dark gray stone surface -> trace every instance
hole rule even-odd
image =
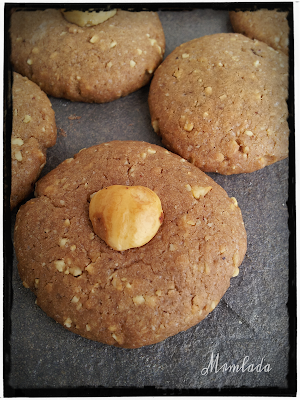
[[[116,348],[90,341],[68,331],[48,317],[34,304],[35,296],[23,287],[18,275],[15,257],[13,264],[13,305],[11,315],[12,324],[10,385],[14,388],[73,388],[81,386],[90,387],[135,387],[154,386],[158,388],[181,389],[259,387],[287,387],[289,343],[287,302],[288,298],[289,248],[288,212],[286,203],[288,198],[288,159],[253,173],[230,176],[210,174],[229,194],[237,199],[242,212],[248,236],[248,250],[238,276],[232,279],[231,286],[217,307],[204,321],[186,331],[157,344],[134,350]],[[66,158],[71,157],[82,148],[113,139],[129,140],[142,140],[157,144],[162,144],[151,127],[147,101],[149,85],[132,94],[109,104],[94,104],[72,103],[66,100],[51,98],[59,131],[63,130],[65,135],[58,134],[57,144],[48,151],[47,164],[42,174],[46,174]],[[206,34],[231,31],[227,10],[206,10],[188,11],[160,11],[159,13],[165,32],[168,54],[181,43]],[[205,367],[209,366],[212,354],[219,357],[218,366],[245,363],[244,370],[251,364],[269,365],[269,372],[229,371],[210,369],[205,376]],[[81,119],[68,119],[75,115]]]

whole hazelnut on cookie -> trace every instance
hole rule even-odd
[[[111,10],[107,11],[103,11],[87,10],[89,11],[72,10],[70,11],[62,9],[61,11],[67,21],[75,24],[81,27],[88,26],[94,26],[102,23],[112,17],[116,14],[116,9]]]
[[[135,186],[113,185],[98,191],[92,196],[89,209],[89,216],[96,234],[115,250],[120,251],[142,246],[147,243],[154,237],[163,221],[163,212],[160,200],[156,193],[144,186]]]

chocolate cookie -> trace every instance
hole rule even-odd
[[[66,160],[39,181],[36,186],[36,197],[21,207],[17,215],[15,229],[15,247],[20,275],[25,287],[29,288],[37,295],[37,304],[51,317],[68,329],[87,338],[116,346],[135,348],[161,341],[198,323],[214,309],[230,285],[230,279],[237,275],[246,250],[246,234],[240,210],[235,198],[229,198],[224,190],[196,167],[161,147],[143,142],[125,141],[115,141],[84,149],[72,158]],[[99,190],[117,189],[120,184],[124,190],[137,186],[155,192],[161,202],[163,214],[157,234],[144,245],[123,251],[114,250],[95,233],[89,216],[90,202]]]
[[[229,13],[232,26],[235,32],[243,34],[252,39],[256,39],[266,43],[273,48],[281,51],[288,55],[289,51],[289,27],[287,19],[288,13],[275,10],[260,9],[256,11],[232,11]]]
[[[163,30],[157,13],[151,12],[130,12],[119,10],[112,17],[94,26],[91,22],[83,27],[68,21],[60,10],[49,9],[44,11],[18,11],[13,13],[11,17],[11,59],[16,71],[36,82],[47,94],[76,101],[101,103],[111,101],[135,91],[148,83],[154,71],[162,60],[165,48],[165,42]],[[81,26],[86,20],[74,18]]]
[[[36,84],[14,72],[12,89],[13,101],[13,124],[11,138],[11,189],[10,204],[12,209],[16,206],[32,192],[34,185],[40,173],[46,162],[46,149],[54,145],[56,141],[57,133],[55,121],[55,115],[50,102],[47,96]]]
[[[287,120],[288,111],[286,101],[288,94],[288,57],[281,52],[276,51],[264,43],[250,39],[240,34],[225,33],[205,36],[178,46],[165,60],[157,70],[150,86],[149,103],[153,129],[162,137],[164,145],[191,162],[204,171],[225,174],[233,174],[254,171],[288,156],[288,142],[289,130]]]

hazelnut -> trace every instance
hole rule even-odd
[[[113,185],[100,190],[94,194],[91,200],[89,210],[89,217],[93,226],[94,232],[110,246],[115,250],[121,251],[136,247],[139,247],[147,243],[154,237],[163,221],[163,213],[159,197],[151,189],[141,186],[133,186]]]
[[[75,24],[81,27],[88,26],[86,27],[93,26],[97,25],[101,23],[102,23],[112,17],[116,14],[116,9],[115,9],[108,11],[95,11],[91,10],[87,11],[74,10],[68,11],[64,9],[61,10],[61,11],[67,21]]]

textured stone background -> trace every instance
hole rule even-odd
[[[13,303],[11,315],[11,369],[9,375],[9,385],[13,388],[74,388],[78,387],[139,388],[146,386],[169,389],[260,388],[277,387],[281,389],[287,388],[289,349],[289,318],[286,305],[288,298],[289,256],[288,201],[288,159],[253,173],[233,176],[209,175],[232,196],[236,197],[242,212],[248,236],[248,249],[238,277],[232,279],[231,286],[217,307],[204,321],[186,331],[157,344],[134,350],[116,348],[90,341],[67,331],[44,314],[35,304],[34,295],[22,286],[17,270],[15,256],[13,262]],[[65,135],[58,134],[57,144],[48,151],[47,164],[42,174],[46,174],[66,158],[71,157],[82,148],[113,139],[130,140],[143,140],[151,143],[162,144],[151,127],[147,101],[149,85],[132,94],[109,104],[94,104],[72,103],[66,100],[50,98],[56,113],[57,128],[64,131]],[[231,31],[227,10],[200,9],[191,11],[158,11],[166,35],[166,55],[183,42],[208,34]],[[264,357],[263,365],[269,364],[271,372],[209,372],[206,376],[201,373],[208,366],[212,353],[219,356],[219,367],[225,363],[241,365],[244,358],[249,357],[248,364],[258,365]],[[75,115],[81,119],[68,119]]]

